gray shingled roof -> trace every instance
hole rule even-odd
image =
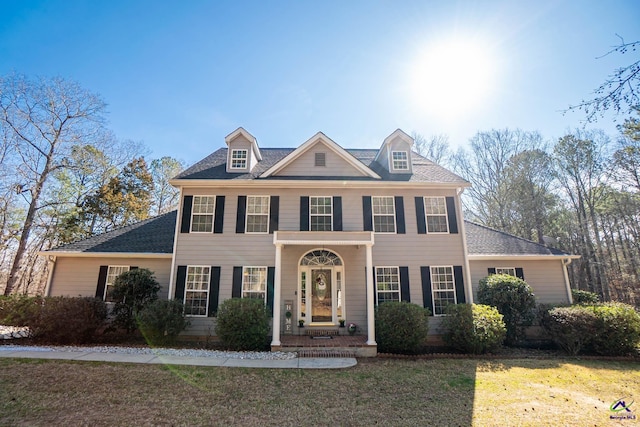
[[[98,235],[83,240],[60,246],[50,250],[52,252],[111,253],[150,253],[171,254],[173,250],[173,245],[177,211],[173,211],[168,213]]]
[[[468,251],[469,255],[552,255],[567,256],[570,255],[560,250],[514,236],[510,234],[468,221],[465,221],[465,225]]]
[[[250,173],[226,173],[227,148],[221,148],[195,164],[175,177],[175,179],[237,179],[242,180],[255,179],[285,157],[295,150],[294,148],[261,148],[262,159]],[[412,153],[413,174],[390,174],[384,167],[374,160],[378,152],[378,149],[346,149],[348,153],[381,176],[386,181],[469,184],[466,180],[416,153]],[[265,179],[276,180],[326,180],[343,179],[365,181],[377,181],[377,179],[369,177],[348,177],[306,176],[284,177],[273,175]]]
[[[176,223],[176,210],[166,214],[83,240],[52,249],[51,252],[116,253],[152,253],[171,254],[173,249],[174,233]],[[533,242],[471,222],[465,220],[468,250],[470,255],[496,255],[500,256],[527,255],[550,255],[567,256],[565,252]]]

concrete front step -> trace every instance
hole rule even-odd
[[[297,352],[299,358],[341,358],[356,357],[356,351],[352,350],[321,349],[302,349]]]

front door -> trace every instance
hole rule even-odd
[[[311,323],[320,323],[333,322],[333,282],[332,278],[333,274],[333,269],[321,268],[323,269],[311,269]]]
[[[344,281],[344,268],[341,258],[334,252],[323,249],[309,251],[301,260],[299,267],[298,306],[298,320],[303,320],[305,325],[337,325],[340,319],[344,319],[345,314]]]

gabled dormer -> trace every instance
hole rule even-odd
[[[228,147],[226,170],[229,173],[248,173],[253,169],[262,158],[256,139],[248,132],[244,128],[240,127],[233,132],[225,137],[225,141]]]
[[[378,152],[375,159],[381,165],[392,174],[412,174],[412,168],[411,155],[414,139],[402,130],[398,129],[385,139]]]
[[[328,177],[366,177],[380,179],[380,176],[323,133],[319,132],[263,173],[260,177],[267,178],[271,176]]]

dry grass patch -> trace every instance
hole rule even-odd
[[[356,367],[343,370],[287,370],[145,365],[6,359],[0,359],[0,425],[256,425],[464,425],[582,425],[608,422],[608,399],[618,399],[620,393],[630,394],[640,381],[637,364],[602,362],[515,361],[485,362],[474,360],[360,360]],[[591,409],[597,402],[607,410]],[[530,416],[529,407],[534,408],[538,417]],[[556,418],[565,412],[567,418]]]

